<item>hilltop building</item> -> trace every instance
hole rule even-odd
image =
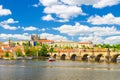
[[[54,43],[54,41],[53,40],[49,40],[46,38],[42,38],[38,35],[31,35],[31,41],[33,44],[31,45],[36,45],[36,43],[43,44],[48,44],[49,45]]]
[[[87,47],[91,48],[93,45],[93,43],[91,42],[65,42],[61,41],[59,42],[55,42],[53,45],[53,46],[65,48],[71,48],[69,47],[74,48],[80,48]]]
[[[36,46],[37,44],[41,45],[39,44],[46,44],[50,46],[62,47],[63,48],[67,47],[78,48],[89,47],[90,49],[93,45],[93,43],[91,42],[71,42],[67,41],[69,42],[63,41],[56,42],[53,40],[49,40],[45,37],[40,37],[39,35],[33,34],[31,36],[31,40],[27,41],[29,40],[24,41],[26,40],[22,41],[15,41],[13,42],[17,45],[22,45],[26,43],[27,44],[30,46]]]

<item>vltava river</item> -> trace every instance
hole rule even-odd
[[[96,63],[89,63],[73,61],[58,61],[52,62],[36,60],[20,60],[12,61],[4,60],[0,60],[0,80],[120,80],[120,64],[114,64]]]

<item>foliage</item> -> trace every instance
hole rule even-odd
[[[113,50],[114,51],[120,51],[120,44],[112,44],[114,45],[106,44],[97,44],[93,47],[98,47],[105,48],[109,48]]]
[[[24,43],[26,42],[22,43],[23,46],[28,46],[28,43]]]
[[[50,53],[54,52],[54,48],[52,46],[49,50]]]
[[[20,45],[19,41],[18,43],[17,41],[17,45]]]
[[[39,56],[47,56],[48,51],[47,47],[48,49],[48,45],[42,44],[41,48],[38,53]]]
[[[57,43],[56,45],[55,43],[54,47],[58,47]]]
[[[37,50],[35,46],[29,47],[27,45],[24,49],[26,56],[36,56]]]
[[[37,42],[36,45],[36,46],[40,46],[42,44]]]
[[[19,47],[16,51],[16,55],[19,57],[21,57],[22,56],[22,52],[20,48]]]
[[[5,57],[9,57],[9,53],[7,51],[5,54]]]
[[[77,44],[75,48],[78,48],[79,46]]]

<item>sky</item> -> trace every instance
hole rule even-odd
[[[30,35],[32,34],[36,34],[40,35],[41,38],[45,38],[56,41],[66,41],[85,42],[91,41],[95,44],[116,44],[120,43],[120,0],[0,0],[0,41],[7,41],[8,39],[15,40],[30,40]]]

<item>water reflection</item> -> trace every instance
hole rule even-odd
[[[0,80],[109,80],[119,80],[120,78],[119,73],[120,75],[120,64],[112,64],[94,63],[79,62],[75,61],[60,61],[52,62],[36,60],[15,60],[17,61],[13,60],[9,61],[5,60],[1,60],[0,63]]]

